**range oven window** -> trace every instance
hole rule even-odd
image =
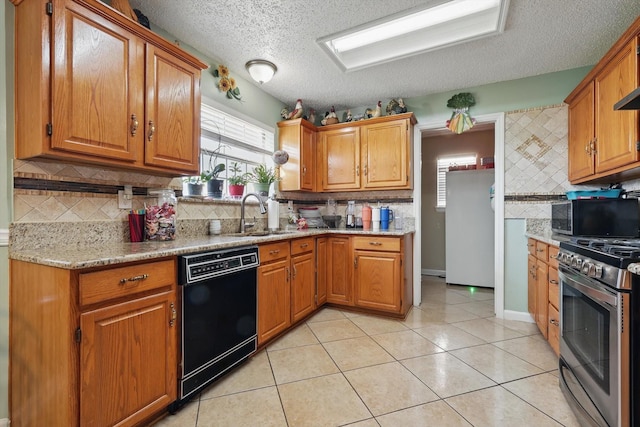
[[[606,393],[610,393],[610,347],[609,338],[610,324],[610,312],[606,309],[582,293],[570,286],[563,286],[563,293],[562,334],[566,343],[583,368]]]

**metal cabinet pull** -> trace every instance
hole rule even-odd
[[[307,167],[305,166],[303,166],[303,170],[302,171],[303,175],[305,175],[307,171]]]
[[[358,164],[356,167],[356,176],[359,176],[360,174],[360,167]]]
[[[289,282],[290,278],[290,271],[289,267],[286,267],[286,281]]]
[[[558,321],[554,319],[550,319],[549,321],[551,325],[552,324],[556,326],[559,326],[559,322]]]
[[[297,269],[295,265],[293,267],[293,279],[295,279],[297,275]]]
[[[124,278],[120,279],[119,283],[121,284],[125,284],[127,282],[131,282],[140,281],[145,279],[149,277],[148,274],[144,274],[136,276],[135,276],[128,278]]]
[[[171,327],[173,327],[177,318],[177,312],[175,308],[175,306],[173,302],[171,302],[170,305],[171,315],[169,323],[170,328]]]
[[[130,129],[131,133],[131,136],[135,136],[136,135],[139,124],[139,122],[135,114],[132,114],[131,117],[131,125]]]
[[[380,246],[383,244],[380,242],[373,241],[368,243],[371,245],[376,246]]]
[[[552,279],[548,281],[551,282],[549,283],[556,285],[558,284],[558,281]]]
[[[354,268],[357,268],[358,261],[358,257],[356,255],[354,258]]]
[[[156,129],[153,121],[151,120],[149,121],[149,125],[148,140],[151,142]]]
[[[269,253],[270,255],[274,255],[279,253],[281,251],[278,249],[274,250],[270,250]]]
[[[369,165],[365,164],[364,169],[364,175],[367,176],[368,174],[368,166]]]
[[[302,243],[304,244],[300,244],[300,248],[304,248],[308,247],[308,243]]]

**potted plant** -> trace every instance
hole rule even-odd
[[[240,196],[244,193],[244,189],[245,185],[249,182],[250,178],[250,173],[243,173],[241,168],[237,162],[234,162],[230,167],[230,171],[234,174],[230,177],[228,177],[229,187],[229,196]]]
[[[210,157],[209,165],[209,169],[201,173],[200,177],[202,182],[207,183],[207,196],[218,199],[222,198],[223,186],[224,183],[223,180],[218,178],[219,174],[225,170],[225,166],[223,163],[219,163],[212,167],[212,158]]]
[[[270,185],[278,180],[278,178],[273,168],[269,168],[264,164],[260,164],[253,168],[253,172],[250,174],[251,178],[250,178],[256,192],[261,195],[266,197],[268,194]]]
[[[201,196],[204,185],[202,180],[200,176],[192,176],[183,179],[184,182],[187,183],[187,195],[192,196]]]

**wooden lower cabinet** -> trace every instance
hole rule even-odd
[[[558,253],[558,247],[530,238],[528,242],[529,253],[528,258],[528,310],[542,334],[557,354],[559,354],[559,286],[557,257]]]
[[[262,245],[259,248],[260,263],[257,280],[258,286],[258,346],[286,330],[291,324],[290,260],[289,241]]]
[[[327,240],[327,261],[326,265],[327,303],[334,303],[349,306],[353,306],[352,266],[353,258],[351,252],[350,237],[329,237]]]
[[[315,238],[304,238],[291,241],[291,271],[292,275],[291,282],[291,322],[295,323],[312,313],[316,308],[316,265],[315,242]]]
[[[317,291],[316,302],[318,307],[327,302],[327,263],[328,239],[325,237],[321,237],[316,239],[316,287]]]
[[[178,327],[175,259],[155,261],[90,271],[67,270],[15,260],[11,260],[10,313],[10,409],[12,426],[44,425],[55,427],[84,426],[130,426],[143,424],[166,409],[177,398],[177,383]]]

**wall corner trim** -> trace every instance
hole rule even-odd
[[[7,247],[9,244],[9,229],[0,229],[0,247]],[[2,421],[0,418],[0,427],[2,427]]]

